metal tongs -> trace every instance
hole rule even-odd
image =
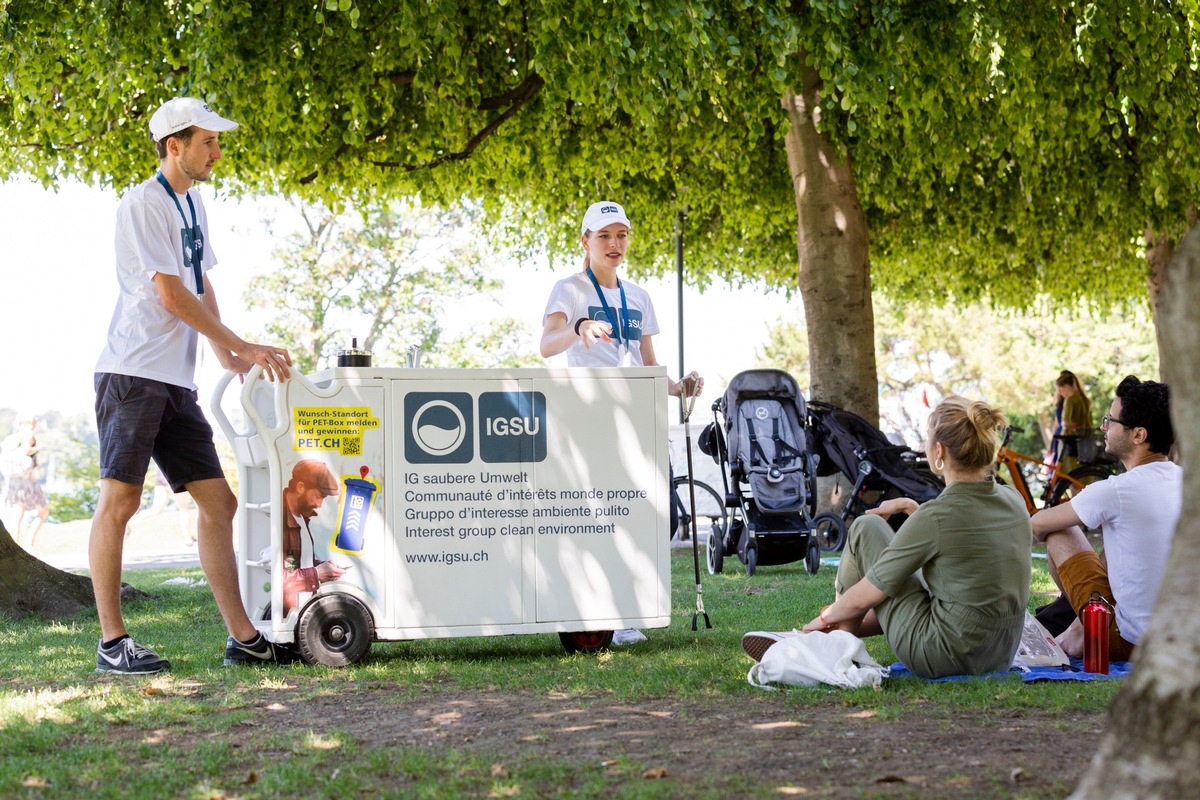
[[[703,616],[706,628],[712,628],[712,624],[703,604],[699,564],[697,519],[692,456],[692,445],[690,431],[690,416],[699,395],[697,384],[693,383],[691,392],[686,394],[682,383],[680,397],[685,433],[685,443],[690,501],[690,520],[695,572],[696,600],[696,609],[692,617],[692,630],[697,632],[699,616]]]

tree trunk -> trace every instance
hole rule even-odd
[[[1194,356],[1196,342],[1200,342],[1200,226],[1193,226],[1177,247],[1159,295],[1159,319],[1166,373],[1172,376],[1171,393],[1172,418],[1182,459],[1184,479],[1183,506],[1169,565],[1149,628],[1135,654],[1135,668],[1111,707],[1101,747],[1072,798],[1172,799],[1192,796],[1200,782],[1200,619],[1196,602],[1200,594],[1200,414],[1200,362]]]
[[[781,101],[791,123],[785,139],[798,216],[799,286],[804,304],[810,352],[810,396],[843,407],[876,424],[880,422],[867,227],[848,159],[843,161],[825,136],[818,131],[821,80],[816,71],[805,65],[801,72],[801,93],[787,91]]]
[[[0,521],[0,610],[16,618],[36,616],[49,620],[64,617],[94,606],[94,596],[89,577],[63,572],[34,557],[18,546]]]
[[[1155,235],[1149,227],[1145,233],[1146,251],[1146,258],[1148,269],[1147,285],[1160,360],[1159,380],[1170,385],[1165,356],[1164,329],[1160,319],[1160,308],[1159,303],[1163,282],[1175,251],[1175,242],[1171,237]]]

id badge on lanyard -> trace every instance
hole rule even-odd
[[[161,171],[157,175],[157,180],[174,202],[183,223],[181,234],[184,261],[191,264],[194,275],[197,293],[202,296],[204,291],[202,263],[203,259],[203,233],[197,222],[194,205],[190,194],[186,195],[187,200],[191,214],[191,226],[189,226],[177,196],[170,186]]]
[[[618,280],[618,284],[621,300],[621,318],[619,324],[609,306],[602,290],[590,266],[585,270],[596,292],[604,312],[610,323],[618,352],[619,357],[618,366],[623,367],[633,366],[633,358],[631,350],[631,342],[628,334],[629,316],[624,285]]]

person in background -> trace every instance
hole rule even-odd
[[[194,183],[208,180],[220,155],[219,133],[238,127],[196,98],[178,97],[165,102],[149,119],[148,129],[159,159],[159,173],[125,193],[118,208],[115,240],[118,298],[95,374],[97,428],[100,441],[100,493],[89,542],[89,562],[101,633],[97,651],[97,671],[120,674],[151,674],[171,668],[168,660],[130,638],[123,619],[120,594],[123,547],[127,525],[140,506],[144,480],[152,457],[174,492],[188,491],[198,507],[198,555],[228,632],[224,663],[286,663],[296,659],[296,652],[266,640],[250,620],[242,605],[232,539],[233,518],[238,506],[218,459],[211,428],[198,404],[194,373],[200,335],[207,338],[223,368],[243,373],[259,365],[270,380],[287,378],[291,358],[285,349],[246,342],[223,324],[208,272],[218,262],[209,243],[206,211]]]
[[[909,497],[886,501],[853,521],[835,582],[836,600],[803,627],[803,632],[844,630],[862,637],[884,634],[894,654],[915,674],[928,678],[1008,670],[1019,647],[1030,588],[1030,519],[1021,496],[1012,488],[995,483],[992,472],[1005,415],[984,403],[950,395],[930,413],[927,451],[936,472],[943,476],[947,485],[938,497],[920,505]],[[781,638],[799,633],[750,632],[743,637],[743,650],[757,660]],[[886,520],[892,513],[910,514],[894,535]]]
[[[569,367],[657,366],[652,338],[660,332],[651,297],[645,290],[618,276],[618,270],[626,259],[632,226],[622,206],[614,201],[600,201],[589,206],[582,220],[580,241],[583,252],[581,271],[557,282],[552,290],[544,312],[540,352],[544,359],[566,352]],[[703,388],[703,379],[693,370],[678,383],[668,377],[668,394],[675,397],[699,395]],[[645,637],[639,630],[616,631],[613,644],[620,645],[643,641]],[[670,534],[678,528],[678,509],[672,497]]]
[[[1055,414],[1057,422],[1056,434],[1070,437],[1089,436],[1093,427],[1092,404],[1077,376],[1069,370],[1063,370],[1055,380],[1056,395]],[[1078,439],[1055,440],[1053,446],[1057,456],[1056,460],[1061,470],[1068,473],[1078,466]]]
[[[1037,512],[1032,519],[1034,539],[1045,543],[1051,574],[1068,599],[1077,617],[1056,639],[1068,655],[1079,656],[1083,654],[1083,630],[1078,615],[1096,592],[1114,608],[1109,639],[1109,660],[1128,661],[1146,628],[1170,557],[1174,533],[1182,509],[1182,468],[1167,458],[1175,439],[1169,409],[1169,388],[1164,384],[1126,376],[1117,387],[1116,396],[1102,422],[1106,450],[1122,462],[1126,472],[1089,485],[1067,502]],[[1102,529],[1103,549],[1098,555],[1079,525]]]
[[[14,532],[17,543],[28,551],[33,551],[36,539],[49,514],[48,503],[40,483],[38,471],[40,447],[36,435],[38,419],[31,415],[23,415],[16,420],[14,432],[5,438],[0,450],[7,485],[6,504],[18,509]],[[27,534],[24,528],[26,515],[32,513],[32,520]]]

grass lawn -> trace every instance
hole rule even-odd
[[[516,740],[504,755],[477,748],[420,746],[397,736],[387,739],[353,733],[313,716],[287,727],[267,723],[275,709],[305,704],[334,710],[342,697],[363,701],[382,731],[406,723],[390,711],[412,701],[437,702],[439,698],[564,698],[581,707],[686,705],[690,708],[754,706],[802,716],[819,709],[853,707],[882,720],[905,719],[918,708],[980,719],[1102,711],[1119,689],[1119,681],[1022,684],[1018,677],[939,685],[917,680],[887,680],[882,691],[817,688],[764,693],[746,684],[749,661],[740,650],[741,633],[755,629],[786,629],[810,619],[832,596],[833,567],[808,577],[799,564],[763,568],[749,579],[735,558],[727,559],[725,573],[709,577],[701,564],[705,605],[715,627],[691,631],[696,595],[690,549],[673,557],[673,622],[669,629],[647,631],[649,642],[594,655],[566,655],[555,634],[374,644],[365,663],[343,670],[312,667],[226,668],[221,665],[225,634],[208,589],[161,585],[172,576],[202,577],[199,570],[128,570],[125,579],[154,597],[125,607],[127,623],[136,638],[172,660],[173,671],[156,677],[124,678],[94,674],[97,624],[92,613],[51,623],[5,619],[0,637],[0,731],[5,756],[0,767],[0,797],[189,798],[552,796],[587,798],[728,796],[723,769],[683,788],[665,781],[613,782],[608,768],[542,749],[534,756]],[[1035,560],[1034,605],[1052,588],[1042,560]],[[895,660],[885,642],[876,638],[867,647],[883,665]],[[653,765],[623,762],[605,765],[634,775]],[[542,734],[526,732],[529,743]]]

